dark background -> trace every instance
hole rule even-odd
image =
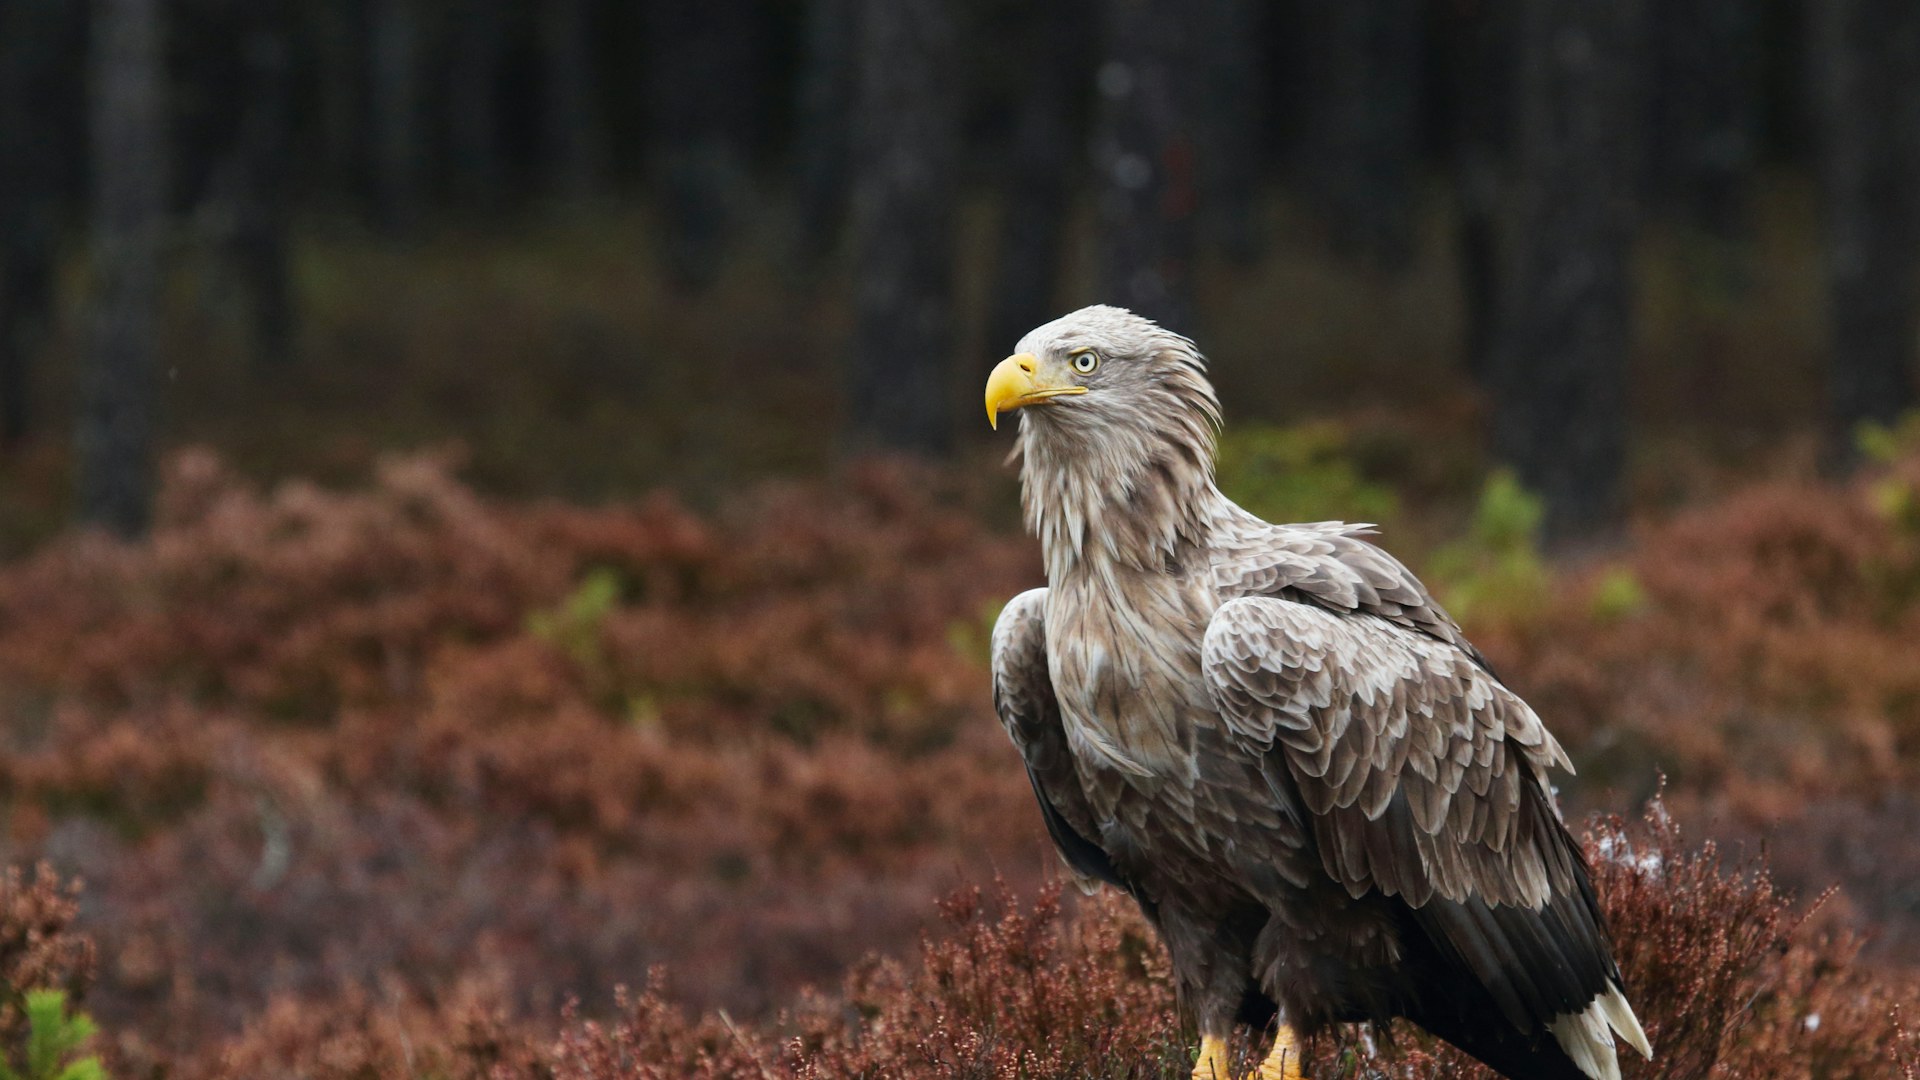
[[[874,953],[909,963],[935,898],[999,875],[1022,900],[1056,873],[1025,780],[990,710],[986,638],[999,603],[1039,580],[1038,552],[1019,534],[1008,444],[981,422],[981,382],[1030,327],[1086,303],[1121,304],[1193,336],[1210,359],[1228,416],[1219,478],[1229,494],[1270,518],[1376,520],[1581,766],[1559,789],[1569,814],[1633,810],[1661,789],[1686,838],[1729,844],[1727,870],[1763,849],[1806,919],[1753,875],[1722,883],[1711,853],[1689,892],[1668,882],[1615,904],[1691,920],[1673,954],[1776,957],[1675,992],[1742,1006],[1674,1038],[1757,1076],[1891,1076],[1900,1035],[1884,1003],[1910,998],[1920,955],[1920,424],[1904,419],[1915,402],[1916,258],[1920,257],[1920,6],[1906,0],[0,0],[0,859],[88,887],[66,917],[42,919],[19,881],[0,882],[0,984],[17,990],[52,972],[100,1020],[115,1076],[478,1076],[535,1057],[661,963],[664,987],[705,1021],[639,1011],[689,1054],[751,1044],[778,1057],[801,986],[843,988],[814,1009],[837,1032],[927,995],[860,982]],[[1130,966],[1114,990],[1177,1063],[1165,987]],[[18,961],[12,927],[74,946],[59,963]],[[1667,939],[1620,929],[1658,980]],[[0,1055],[13,1053],[19,1021],[0,992]],[[1659,874],[1628,851],[1608,880]]]
[[[9,485],[4,533],[17,549],[71,514],[137,532],[156,452],[206,442],[267,475],[314,470],[378,447],[460,439],[489,484],[583,496],[815,471],[845,452],[884,448],[946,458],[980,442],[966,404],[980,371],[1031,326],[1087,301],[1131,305],[1195,336],[1215,359],[1231,416],[1288,420],[1358,407],[1469,408],[1480,420],[1454,429],[1547,495],[1556,538],[1618,522],[1643,458],[1669,442],[1724,463],[1823,435],[1828,465],[1846,462],[1857,422],[1893,420],[1912,401],[1917,32],[1909,6],[1884,0],[1562,4],[1509,1],[1220,4],[920,2],[517,3],[512,0],[104,4],[11,0],[1,10],[0,426]]]

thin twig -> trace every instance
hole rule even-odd
[[[753,1061],[763,1080],[778,1080],[761,1059],[756,1049],[747,1042],[726,1009],[718,1009],[718,1015],[724,1026],[736,1043]]]

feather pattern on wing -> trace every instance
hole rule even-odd
[[[1547,768],[1566,765],[1564,753],[1529,708],[1458,647],[1373,616],[1340,616],[1309,604],[1270,598],[1241,598],[1220,606],[1202,646],[1204,674],[1222,719],[1247,751],[1274,764],[1273,784],[1293,790],[1309,811],[1324,870],[1357,899],[1374,890],[1407,903],[1439,952],[1474,974],[1516,1028],[1530,1028],[1581,1012],[1620,981],[1580,851],[1560,823],[1544,781]]]
[[[1230,600],[1215,613],[1204,642],[1203,663],[1210,692],[1224,722],[1254,754],[1278,749],[1307,809],[1317,818],[1326,868],[1357,897],[1373,887],[1419,907],[1432,895],[1538,907],[1553,891],[1571,888],[1572,871],[1562,845],[1536,835],[1522,802],[1546,797],[1540,779],[1551,765],[1568,766],[1564,753],[1528,707],[1457,647],[1372,617],[1342,617],[1308,604],[1264,597]]]

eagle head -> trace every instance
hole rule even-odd
[[[1128,310],[1092,305],[1036,328],[1021,339],[1015,353],[996,365],[985,386],[985,407],[991,424],[1004,412],[1020,408],[1024,415],[1015,451],[1020,461],[1029,523],[1050,550],[1064,556],[1081,549],[1091,522],[1104,521],[1113,537],[1116,512],[1155,520],[1137,522],[1154,536],[1141,554],[1162,549],[1182,532],[1210,489],[1219,410],[1216,395],[1205,374],[1205,361],[1192,341]]]
[[[1028,332],[1013,353],[994,369],[986,385],[985,403],[989,421],[996,429],[999,413],[1037,405],[1072,405],[1036,416],[1032,426],[1045,437],[1078,441],[1107,437],[1145,434],[1171,426],[1168,435],[1181,436],[1194,427],[1209,447],[1220,416],[1216,396],[1205,376],[1205,361],[1192,341],[1126,309],[1097,304],[1080,309]]]

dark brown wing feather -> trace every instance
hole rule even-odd
[[[995,625],[992,646],[992,666],[995,708],[1015,746],[1021,753],[1046,826],[1064,862],[1080,876],[1127,887],[1106,853],[1091,837],[1098,836],[1086,795],[1075,771],[1049,674],[1044,619],[1045,588],[1019,594],[1006,605]]]
[[[1287,786],[1308,812],[1323,869],[1357,898],[1374,891],[1403,901],[1441,960],[1473,975],[1516,1026],[1529,1031],[1583,1007],[1620,980],[1584,864],[1543,783],[1548,768],[1567,765],[1564,754],[1524,702],[1500,685],[1472,654],[1435,636],[1376,616],[1335,614],[1317,605],[1253,597],[1223,604],[1209,626],[1202,659],[1210,692],[1226,724],[1247,752],[1272,762],[1274,784]]]

